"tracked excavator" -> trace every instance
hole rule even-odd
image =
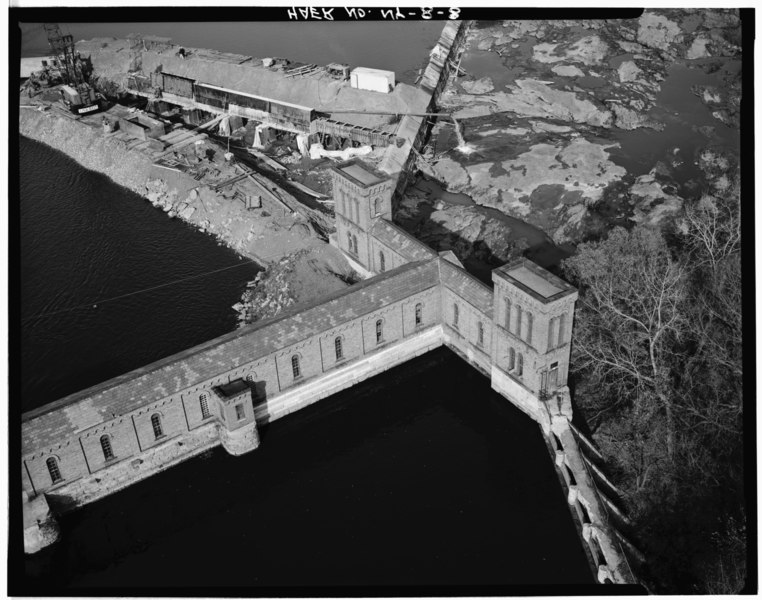
[[[62,84],[59,89],[62,103],[74,114],[81,115],[97,112],[103,109],[105,103],[103,97],[93,89],[89,82],[92,71],[92,65],[89,60],[82,58],[76,50],[72,35],[63,35],[58,24],[46,23],[44,27],[51,51],[51,65],[45,65],[45,70],[50,80],[58,80]]]

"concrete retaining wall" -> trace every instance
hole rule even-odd
[[[416,151],[420,150],[428,133],[429,119],[425,117],[416,117],[407,115],[402,118],[396,132],[397,137],[406,140],[402,146],[391,145],[387,148],[380,170],[395,176],[394,193],[395,200],[400,197],[414,173],[412,166],[416,159]],[[459,52],[470,22],[460,21],[458,22],[448,22],[444,27],[437,45],[441,51],[432,55],[422,77],[419,87],[429,93],[430,97],[426,112],[434,112],[440,95],[446,85],[452,69],[450,62]]]

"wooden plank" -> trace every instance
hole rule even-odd
[[[298,182],[294,181],[290,181],[289,183],[298,189],[313,197],[320,199],[323,198],[329,198],[326,195],[316,191]]]
[[[281,171],[287,171],[288,168],[261,152],[253,149],[247,149],[247,151],[275,169]]]
[[[202,140],[207,138],[207,134],[198,134],[171,146],[162,152],[157,155],[154,155],[155,158],[161,158],[170,154],[175,151],[192,143],[195,143],[195,141]]]
[[[254,185],[258,189],[269,198],[276,203],[284,208],[289,213],[294,212],[291,208],[278,197],[261,182],[259,180],[255,173],[246,169],[237,163],[234,167],[241,169]]]
[[[222,182],[214,186],[213,187],[214,191],[218,192],[232,184],[236,182],[240,181],[249,175],[245,173],[240,175],[237,175]]]

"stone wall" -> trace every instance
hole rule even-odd
[[[326,396],[347,386],[325,385],[326,375],[334,371],[353,375],[345,383],[369,376],[413,355],[421,349],[414,340],[424,335],[426,348],[432,347],[431,332],[440,321],[439,295],[437,286],[438,264],[411,264],[335,294],[315,304],[230,334],[24,415],[22,429],[24,489],[31,497],[43,493],[73,498],[70,503],[79,503],[81,479],[121,470],[123,463],[152,454],[154,449],[178,442],[178,454],[195,452],[196,445],[185,443],[212,422],[227,423],[213,401],[214,387],[244,378],[250,385],[249,399],[260,413],[274,406],[295,410],[287,399],[293,390],[316,399],[315,384]],[[62,479],[53,482],[47,461],[54,458]],[[200,406],[203,395],[211,414],[205,416]],[[415,306],[420,306],[420,323],[416,323]],[[368,356],[384,356],[368,363]],[[105,481],[101,486],[106,491],[110,485]],[[105,452],[104,438],[111,452]]]

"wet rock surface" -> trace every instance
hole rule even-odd
[[[719,155],[729,164],[737,164],[741,75],[740,19],[734,10],[646,10],[640,19],[600,21],[507,21],[474,25],[460,64],[466,74],[452,81],[440,99],[444,111],[453,113],[460,129],[457,136],[450,122],[440,121],[434,129],[429,157],[433,172],[447,191],[465,194],[475,202],[531,224],[549,235],[556,243],[579,242],[609,228],[613,222],[663,223],[676,215],[685,202],[693,201],[706,185],[723,185],[725,180],[708,172]],[[464,217],[461,207],[443,208],[452,215],[431,214],[443,228],[455,227]]]

